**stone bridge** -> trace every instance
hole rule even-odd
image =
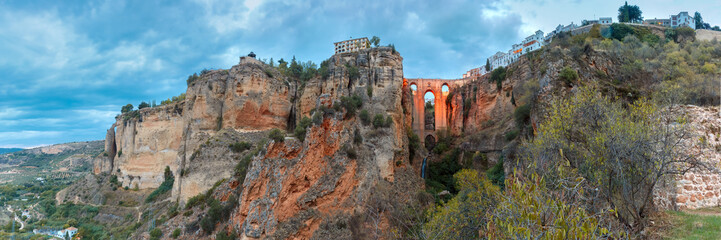
[[[446,130],[450,124],[448,123],[450,114],[446,100],[450,93],[455,89],[465,84],[469,79],[422,79],[404,79],[404,85],[408,85],[411,92],[411,96],[412,110],[411,114],[412,118],[412,129],[419,137],[424,147],[427,141],[434,145],[438,137],[437,133]],[[434,112],[434,124],[427,122],[425,115],[425,103],[424,96],[429,92],[433,94]]]

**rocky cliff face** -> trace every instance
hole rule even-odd
[[[403,84],[402,57],[391,48],[381,47],[350,54],[335,55],[328,60],[328,75],[315,77],[302,86],[297,86],[275,69],[251,58],[242,58],[239,64],[228,70],[214,70],[189,83],[185,101],[118,116],[116,122],[106,134],[106,156],[98,156],[94,172],[115,174],[124,187],[157,188],[163,182],[163,170],[168,165],[176,177],[170,200],[183,204],[191,197],[216,188],[210,195],[227,202],[229,194],[238,193],[237,205],[225,227],[251,238],[310,238],[327,234],[327,219],[349,218],[363,211],[373,188],[380,182],[392,185],[398,196],[411,197],[415,192],[407,188],[420,189],[422,183],[408,163],[406,128],[408,121],[402,104]],[[266,141],[269,128],[285,129],[304,117],[310,117],[320,115],[308,129],[304,142],[290,136],[284,142]],[[377,128],[363,123],[356,117],[361,109],[383,117],[388,127]],[[362,100],[362,107],[354,114],[342,107],[341,99],[352,96]],[[235,176],[236,166],[244,157],[252,157],[245,176]],[[183,227],[189,222],[197,221],[199,216],[177,217],[166,225],[178,224]],[[245,141],[260,151],[232,150],[228,145]],[[203,237],[203,231],[196,231],[189,236]]]
[[[167,165],[177,177],[173,191],[173,197],[178,197],[183,200],[209,188],[218,180],[231,175],[234,160],[228,155],[221,152],[215,155],[203,154],[203,144],[217,135],[216,141],[224,140],[226,151],[230,142],[245,138],[252,138],[254,132],[275,128],[285,128],[291,105],[289,98],[289,85],[275,70],[276,78],[271,77],[272,72],[266,73],[264,64],[252,58],[242,58],[239,64],[228,70],[217,70],[204,74],[198,79],[190,83],[183,101],[153,108],[148,108],[118,116],[114,125],[107,131],[105,151],[109,155],[97,157],[94,173],[109,172],[117,175],[123,186],[142,189],[159,187],[163,180],[163,170]],[[215,171],[219,174],[209,174],[205,171]],[[226,134],[217,134],[224,128]]]

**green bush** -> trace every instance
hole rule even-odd
[[[370,116],[369,112],[365,109],[364,109],[360,111],[359,117],[361,121],[364,125],[368,125],[370,122]]]
[[[307,117],[303,117],[300,122],[296,127],[294,131],[294,134],[297,139],[302,142],[304,141],[306,135],[307,129],[312,124],[311,120]]]
[[[368,99],[372,98],[373,94],[373,88],[372,84],[368,84],[366,91],[367,95],[370,98]]]
[[[486,171],[486,174],[489,180],[494,184],[498,186],[502,189],[504,188],[505,178],[505,172],[503,167],[504,161],[504,160],[503,156],[501,156],[496,164],[490,168]]]
[[[177,228],[172,232],[171,236],[173,239],[177,239],[180,235],[181,234],[181,230],[178,228]]]
[[[269,138],[275,141],[276,143],[283,142],[285,137],[285,133],[282,130],[275,128],[271,130],[269,134]]]
[[[385,122],[384,118],[382,114],[376,114],[373,119],[373,124],[374,128],[380,128],[384,126]]]
[[[142,101],[144,102],[142,102],[138,105],[138,109],[141,109],[150,107],[150,104],[146,102]]]
[[[530,112],[531,108],[529,104],[524,104],[524,105],[517,107],[514,111],[514,120],[515,118],[516,126],[519,127],[525,125],[530,116]]]
[[[205,203],[206,197],[205,193],[199,193],[199,194],[190,198],[186,203],[185,209],[189,209],[194,207]]]
[[[562,80],[568,84],[570,84],[574,81],[578,79],[578,75],[576,71],[567,66],[563,68],[559,74],[559,79]]]
[[[149,239],[158,239],[162,236],[162,232],[161,230],[157,228],[153,228],[150,232],[150,236],[151,238]]]
[[[354,131],[354,138],[353,143],[357,145],[362,143],[363,142],[363,138],[358,128],[357,127]]]
[[[393,120],[391,116],[387,116],[385,121],[384,126],[385,127],[387,128],[392,126],[393,122]]]
[[[324,113],[321,111],[316,111],[313,113],[312,120],[315,125],[321,125],[323,121],[324,115],[323,117]]]
[[[133,106],[132,104],[128,104],[124,106],[121,109],[121,113],[125,113],[129,112],[133,110]]]
[[[164,174],[164,180],[159,187],[150,194],[144,201],[148,203],[154,201],[157,197],[171,190],[173,186],[174,182],[174,177],[168,166],[166,166]]]
[[[346,117],[351,117],[355,116],[356,110],[361,107],[362,107],[363,102],[361,97],[357,95],[354,95],[350,97],[341,96],[341,107],[345,108],[346,110]]]
[[[353,147],[347,144],[343,146],[343,148],[347,155],[350,159],[356,159],[357,157],[357,153]]]
[[[449,147],[447,143],[443,142],[438,142],[434,148],[433,147],[433,152],[437,154],[441,154],[447,151],[448,151]]]
[[[237,142],[229,145],[229,147],[233,152],[238,153],[239,153],[252,148],[252,144],[244,141],[240,142]]]
[[[237,234],[234,229],[230,234],[224,229],[223,229],[217,233],[215,239],[218,240],[234,240],[237,238]]]
[[[519,132],[519,130],[517,129],[513,129],[505,134],[505,139],[506,141],[510,141],[514,139],[518,136]]]
[[[489,79],[490,82],[496,82],[497,86],[497,87],[499,90],[502,83],[502,81],[506,79],[507,73],[506,68],[504,67],[498,67],[491,72],[491,76]]]

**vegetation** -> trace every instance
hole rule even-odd
[[[379,47],[380,43],[380,38],[376,36],[374,36],[370,39],[370,43],[373,44],[374,47]]]
[[[228,199],[223,205],[217,200],[211,197],[209,201],[207,201],[207,205],[209,208],[206,215],[200,220],[200,226],[206,233],[210,233],[214,231],[217,223],[222,221],[226,221],[229,217],[231,212],[237,205],[238,201],[235,195],[231,195]]]
[[[248,150],[252,148],[253,146],[252,144],[244,141],[240,142],[237,142],[229,145],[229,147],[232,151],[236,153],[240,153],[246,150]]]
[[[629,5],[626,1],[625,4],[618,9],[618,21],[623,23],[624,22],[641,22],[643,21],[642,12],[638,6],[634,5]]]
[[[570,85],[571,84],[578,79],[578,75],[576,71],[567,66],[563,68],[559,74],[559,78],[563,81]]]
[[[352,97],[341,96],[340,106],[344,108],[346,111],[346,117],[349,118],[355,116],[357,109],[361,108],[363,104],[363,101],[361,97],[357,95],[350,96]]]
[[[491,75],[489,79],[490,82],[496,82],[497,86],[497,89],[501,90],[502,83],[505,79],[507,74],[506,68],[504,67],[498,67],[491,72]]]
[[[126,113],[132,111],[134,107],[133,106],[132,104],[128,104],[124,106],[121,109],[121,113]]]
[[[157,228],[153,228],[150,232],[150,239],[154,239],[155,240],[160,239],[161,236],[162,238],[162,232],[161,230]]]
[[[143,101],[144,102],[142,102],[138,105],[138,109],[141,109],[150,107],[152,106],[148,103]]]
[[[385,126],[385,119],[383,115],[379,113],[380,114],[376,114],[373,119],[373,127],[376,128],[380,128]]]
[[[369,112],[366,110],[364,109],[360,111],[359,117],[361,121],[364,125],[368,125],[371,121]]]
[[[669,233],[669,239],[679,239],[683,240],[700,239],[717,239],[721,234],[721,216],[715,215],[719,212],[712,210],[714,214],[705,215],[695,214],[698,211],[685,212],[669,211],[670,219],[679,224],[673,227]],[[701,210],[705,212],[710,210]]]
[[[294,134],[297,139],[302,142],[304,141],[306,134],[308,126],[309,128],[312,124],[311,119],[306,116],[304,116],[296,127],[294,131]]]
[[[181,235],[181,230],[178,228],[177,228],[172,232],[171,237],[171,238],[176,239]]]
[[[276,143],[283,142],[285,137],[285,134],[282,130],[275,128],[269,132],[269,138],[275,141]]]
[[[169,167],[170,166],[166,166],[164,173],[164,180],[159,187],[150,194],[145,200],[147,202],[152,202],[159,196],[167,192],[172,189],[174,182],[174,177]]]

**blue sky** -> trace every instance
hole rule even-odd
[[[457,78],[467,70],[485,63],[485,58],[499,50],[506,51],[511,45],[538,29],[548,32],[560,23],[566,24],[601,16],[614,16],[622,1],[570,1],[564,0],[498,1],[490,0],[406,1],[369,0],[357,1],[281,1],[259,0],[237,1],[66,1],[0,1],[0,147],[30,147],[64,142],[102,139],[123,104],[131,103],[136,106],[142,101],[160,101],[185,91],[187,76],[204,68],[228,68],[237,63],[239,57],[253,50],[260,58],[289,59],[294,55],[301,61],[311,60],[317,63],[333,55],[333,42],[353,37],[378,35],[383,45],[393,43],[404,58],[404,73],[406,77],[443,78]],[[721,25],[721,1],[690,1],[648,0],[628,2],[640,6],[645,18],[667,17],[680,11],[701,12],[705,20],[713,25]]]

